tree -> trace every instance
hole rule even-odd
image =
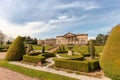
[[[90,43],[90,50],[91,58],[94,59],[95,55],[95,49],[94,44],[94,40],[91,40]]]
[[[5,35],[0,31],[0,45],[2,45],[3,44]]]
[[[96,44],[99,45],[104,45],[105,43],[105,35],[103,34],[98,34],[96,38]]]
[[[22,38],[20,37],[22,36],[18,36],[11,45],[7,52],[6,56],[6,60],[13,61],[23,60],[22,59],[23,55],[25,54],[25,50]]]
[[[102,70],[104,71],[105,75],[109,77],[113,80],[120,80],[120,25],[117,25],[117,26],[113,28],[110,34],[106,44],[103,51],[101,56],[100,63]]]
[[[32,38],[29,36],[25,36],[21,38],[24,40],[23,41],[28,44],[37,44],[37,38]]]

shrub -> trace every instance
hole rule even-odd
[[[35,63],[41,62],[42,64],[45,60],[45,57],[41,56],[34,56],[24,55],[23,57],[23,61]]]
[[[28,55],[32,56],[36,56],[42,53],[38,52],[31,52],[33,53],[28,53]]]
[[[95,69],[100,69],[99,60],[90,60],[88,61],[89,65],[89,70],[92,71],[97,70]]]
[[[117,26],[113,28],[110,34],[106,44],[102,53],[100,63],[101,67],[103,70],[105,74],[106,75],[112,79],[113,80],[120,80],[120,25],[117,25]]]
[[[60,56],[65,58],[69,60],[79,60],[81,61],[85,58],[81,55],[72,55],[64,54],[60,54]]]
[[[55,54],[53,53],[43,53],[40,55],[46,57],[44,58],[55,57]]]
[[[89,66],[87,61],[82,61],[68,60],[58,58],[54,58],[55,64],[56,67],[68,69],[79,71],[88,72],[89,70]]]
[[[19,36],[14,40],[14,41],[8,50],[6,56],[6,60],[13,61],[23,60],[22,59],[23,55],[25,54],[25,50],[22,38]]]

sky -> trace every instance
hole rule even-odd
[[[119,24],[120,24],[120,0],[0,0],[0,30],[6,35],[14,38],[20,35],[21,36],[29,36],[39,38],[37,39],[53,38],[59,35],[63,35],[69,32],[71,32],[77,34],[88,34],[89,36],[89,38],[93,38],[97,36],[99,34],[105,34],[109,31],[115,26]]]

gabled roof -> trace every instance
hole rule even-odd
[[[72,36],[88,36],[88,34],[76,34],[69,32],[64,35],[57,36],[55,37],[59,37]]]
[[[70,32],[67,33],[63,36],[74,36],[77,35]]]

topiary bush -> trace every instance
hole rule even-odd
[[[45,60],[45,57],[41,56],[34,56],[24,55],[23,57],[23,61],[27,62],[36,63],[41,62],[42,64]]]
[[[100,64],[103,71],[104,71],[105,75],[109,77],[113,80],[120,80],[120,25],[117,25],[117,26],[113,28],[110,34],[106,44],[104,48],[103,52],[101,56]]]
[[[22,60],[23,55],[25,54],[25,50],[22,38],[19,36],[14,40],[14,41],[10,47],[7,52],[6,57],[5,59],[11,61],[15,61]]]

